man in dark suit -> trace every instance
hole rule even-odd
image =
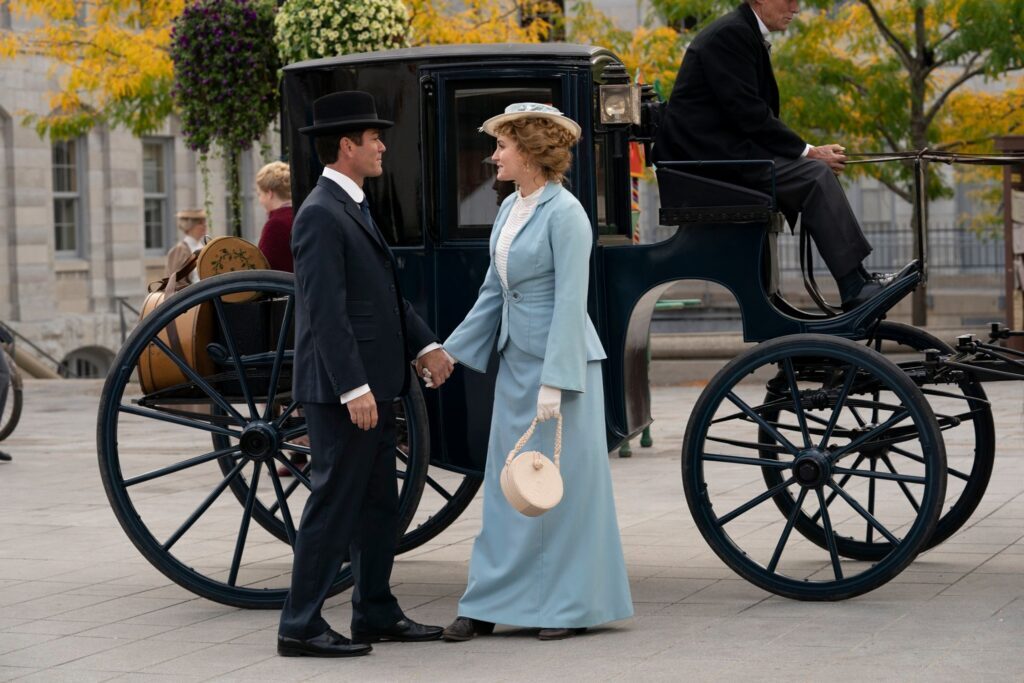
[[[381,176],[384,147],[379,132],[393,124],[378,117],[372,96],[359,90],[326,95],[314,102],[314,124],[301,130],[315,137],[315,147],[325,171],[295,217],[291,241],[296,279],[295,348],[292,397],[303,404],[312,450],[311,491],[296,538],[291,588],[280,618],[278,653],[285,656],[350,656],[367,654],[378,640],[418,641],[439,639],[442,628],[415,623],[404,615],[389,586],[398,532],[393,401],[407,389],[408,361],[416,356],[417,372],[428,372],[434,387],[444,382],[453,369],[431,330],[400,295],[396,261],[373,220],[362,187],[365,178]],[[321,615],[322,605],[347,553],[350,559],[354,580],[351,641],[332,630]]]
[[[656,139],[654,154],[656,161],[708,160],[775,160],[777,204],[792,225],[801,213],[803,229],[808,230],[838,285],[844,308],[849,310],[874,295],[891,280],[891,276],[871,275],[861,263],[871,251],[836,176],[843,171],[847,159],[840,144],[811,146],[780,119],[779,92],[770,61],[769,32],[784,30],[798,11],[798,0],[747,0],[734,11],[708,25],[691,43],[685,54]],[[720,179],[765,190],[769,187],[770,171],[760,166],[738,166],[712,172]]]

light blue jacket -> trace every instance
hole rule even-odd
[[[509,215],[517,193],[511,195],[501,204],[490,238],[491,263],[475,304],[464,320],[444,343],[444,348],[461,363],[478,372],[485,372],[496,337],[498,351],[503,350],[510,340],[519,348],[543,361],[541,384],[577,392],[585,391],[586,362],[606,358],[601,342],[587,313],[587,297],[589,281],[589,262],[593,239],[590,221],[576,198],[559,184],[548,183],[542,193],[534,213],[513,240],[507,262],[508,289],[504,288],[494,266],[494,256],[500,230]]]

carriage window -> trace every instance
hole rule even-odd
[[[450,92],[447,110],[455,114],[449,121],[446,139],[450,142],[446,173],[447,178],[456,178],[455,186],[448,189],[448,199],[453,202],[456,226],[449,230],[448,237],[458,239],[484,238],[488,236],[501,201],[514,190],[512,184],[498,181],[495,168],[490,158],[494,150],[494,138],[477,130],[483,121],[503,111],[507,105],[517,102],[530,101],[548,104],[561,108],[561,95],[559,84],[553,81],[505,81],[497,88],[492,81],[468,82]]]
[[[617,193],[615,185],[617,176],[614,171],[609,147],[610,139],[608,134],[595,136],[594,156],[597,210],[596,217],[599,235],[610,235],[620,233],[620,227],[616,223],[616,201],[622,191],[621,187]]]

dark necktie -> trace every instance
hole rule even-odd
[[[371,231],[382,244],[386,244],[382,234],[379,230],[374,221],[370,212],[368,203],[368,199],[365,195],[364,198],[359,204],[360,209]]]
[[[763,43],[766,50],[770,55],[772,45],[771,44],[768,40],[764,39],[763,38]]]

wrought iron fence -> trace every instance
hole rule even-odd
[[[927,259],[930,273],[948,275],[1001,273],[1004,265],[1004,242],[1002,237],[985,237],[950,224],[932,224],[928,229]],[[889,222],[864,222],[861,227],[874,249],[866,262],[867,269],[883,272],[897,270],[914,258],[912,226],[908,223],[900,224]],[[784,275],[800,273],[799,238],[787,229],[778,238],[780,272]],[[675,226],[652,226],[644,233],[644,242],[651,243],[666,240],[676,232]],[[815,273],[827,274],[827,270],[817,253],[815,259]]]
[[[1004,263],[1004,245],[1002,237],[986,237],[950,224],[931,224],[928,229],[927,259],[930,273],[951,275],[966,274],[1000,273]],[[912,227],[908,224],[897,224],[890,222],[864,222],[861,227],[874,250],[865,262],[868,270],[885,271],[897,270],[914,258]],[[798,237],[787,232],[779,238],[780,271],[784,273],[799,272],[800,268]],[[815,257],[815,272],[828,273],[820,257]]]

